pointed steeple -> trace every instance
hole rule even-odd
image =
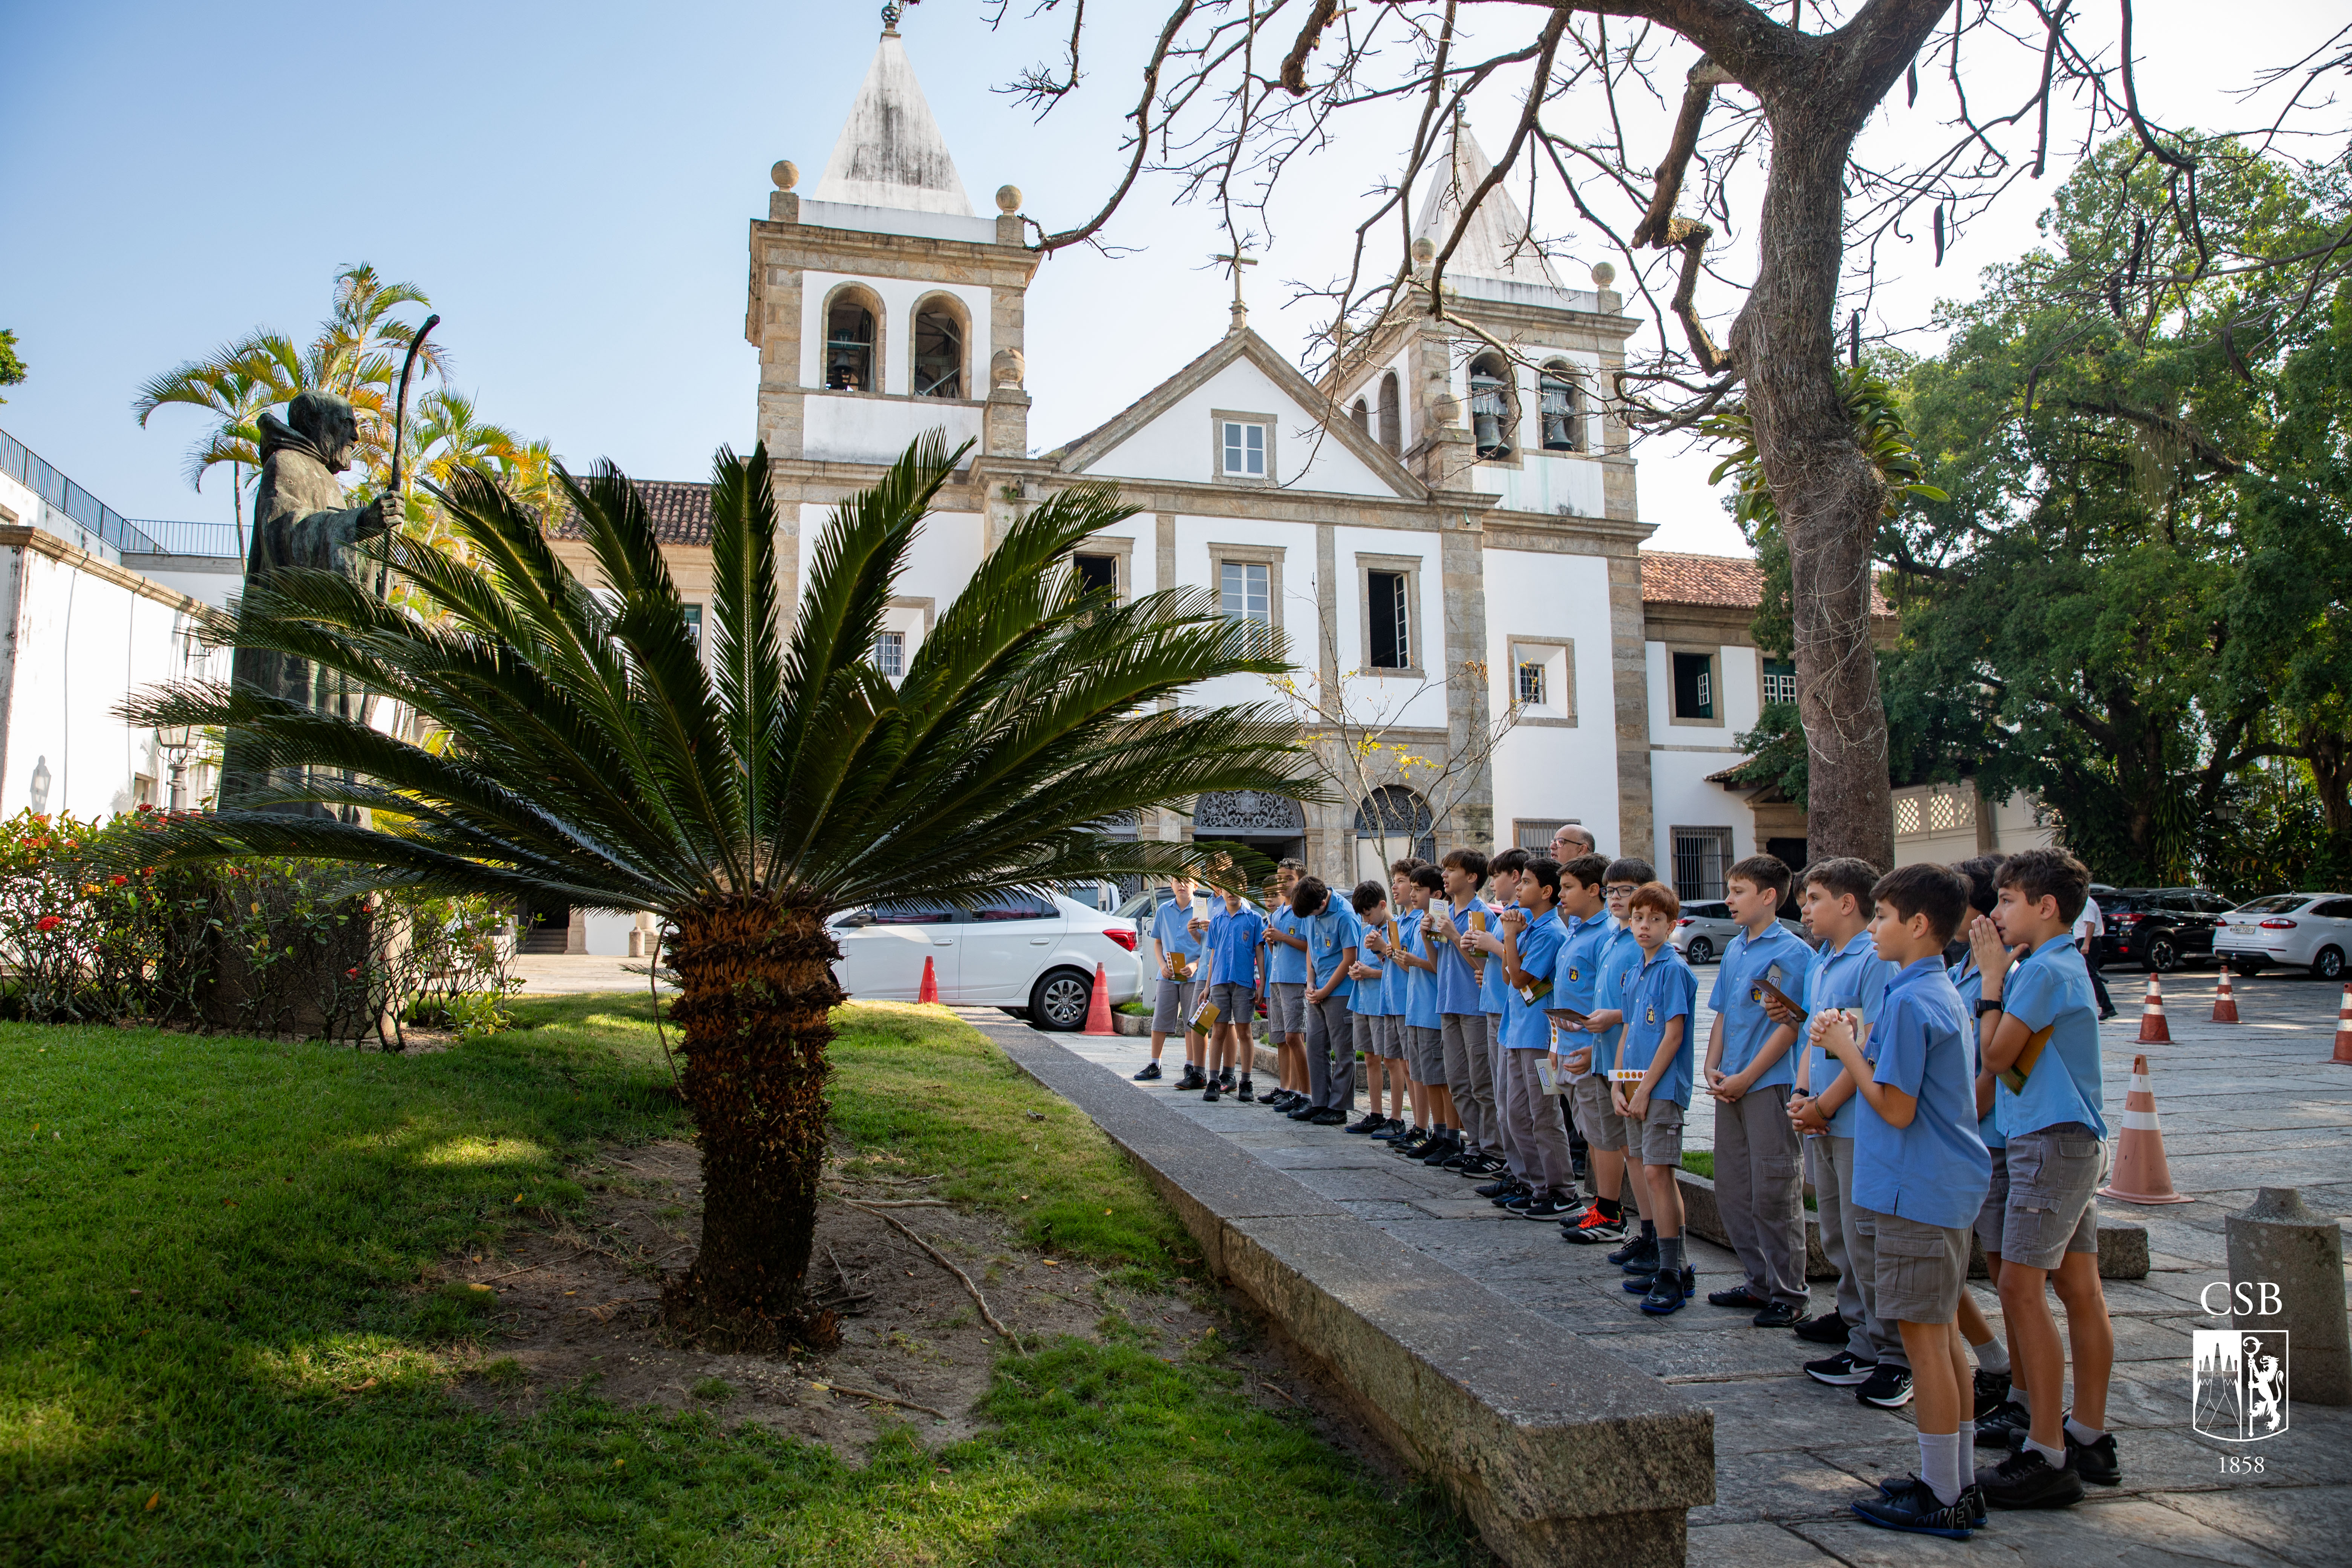
[[[1528,228],[1526,218],[1499,184],[1481,202],[1446,267],[1447,274],[1562,288],[1561,282],[1541,253],[1522,238]],[[1443,248],[1458,224],[1465,203],[1491,173],[1492,165],[1470,131],[1465,115],[1456,108],[1444,162],[1431,171],[1433,179],[1423,202],[1414,234]]]
[[[886,29],[820,181],[810,194],[814,201],[900,209],[970,217],[975,214],[905,51],[887,6]]]

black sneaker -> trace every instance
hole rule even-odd
[[[1507,1168],[1507,1163],[1490,1153],[1481,1152],[1472,1156],[1458,1169],[1457,1173],[1468,1179],[1476,1179],[1498,1175]]]
[[[1765,1329],[1790,1329],[1809,1317],[1809,1308],[1803,1304],[1780,1301],[1774,1301],[1763,1309],[1751,1319],[1753,1326]]]
[[[1583,1212],[1574,1202],[1555,1197],[1547,1197],[1523,1207],[1515,1207],[1514,1211],[1525,1219],[1559,1221],[1572,1218]]]
[[[1139,1070],[1131,1076],[1134,1081],[1144,1082],[1156,1081],[1163,1077],[1160,1062],[1154,1060],[1149,1062]]]
[[[1612,1220],[1603,1215],[1596,1203],[1579,1215],[1562,1221],[1563,1240],[1575,1245],[1597,1245],[1622,1241],[1626,1232],[1622,1217]]]
[[[1877,1370],[1876,1363],[1860,1361],[1848,1351],[1841,1351],[1833,1356],[1805,1363],[1803,1369],[1807,1375],[1822,1384],[1836,1386],[1855,1386],[1866,1384]]]
[[[2053,1466],[2040,1451],[2022,1447],[1995,1466],[1978,1469],[1975,1479],[1990,1508],[2021,1510],[2069,1507],[2084,1500],[2084,1478],[2070,1466]]]
[[[1622,1267],[1634,1263],[1646,1255],[1649,1260],[1644,1267],[1650,1270],[1655,1268],[1656,1246],[1654,1237],[1634,1233],[1624,1246],[1613,1250],[1606,1256],[1608,1262]]]
[[[1396,1118],[1388,1118],[1370,1135],[1377,1141],[1391,1142],[1402,1139],[1410,1130],[1408,1124]]]
[[[1647,1275],[1631,1277],[1623,1281],[1622,1288],[1627,1293],[1646,1294],[1654,1288],[1658,1279],[1664,1277],[1662,1270]],[[1676,1283],[1681,1296],[1686,1299],[1695,1294],[1696,1283],[1695,1268],[1685,1265],[1681,1270]]]
[[[1189,1064],[1174,1086],[1180,1091],[1198,1091],[1205,1087],[1206,1079],[1196,1067]]]
[[[1722,1308],[1754,1310],[1771,1305],[1769,1300],[1757,1298],[1746,1284],[1740,1286],[1710,1292],[1706,1299],[1709,1305]]]
[[[1418,1159],[1429,1147],[1431,1137],[1426,1129],[1412,1128],[1391,1142],[1391,1152],[1404,1159],[1410,1160]]]
[[[1245,1076],[1241,1079],[1235,1098],[1243,1103],[1254,1102],[1256,1099],[1251,1079]]]
[[[1692,1269],[1684,1268],[1678,1278],[1675,1273],[1662,1270],[1654,1277],[1649,1289],[1638,1304],[1642,1311],[1651,1316],[1666,1316],[1680,1309],[1691,1294],[1695,1283]]]
[[[2011,1379],[2009,1374],[1990,1373],[1979,1367],[1973,1373],[1974,1395],[1972,1420],[1980,1424],[2007,1402],[2011,1387]]]
[[[2116,1487],[2121,1482],[2121,1471],[2115,1434],[2110,1430],[2090,1445],[2080,1444],[2069,1433],[2063,1439],[2069,1466],[2088,1484]]]
[[[1309,1121],[1319,1113],[1308,1098],[1300,1097],[1285,1114],[1291,1120],[1301,1122]]]
[[[1857,1391],[1857,1401],[1878,1408],[1894,1409],[1910,1403],[1914,1394],[1912,1374],[1908,1368],[1882,1361]]]
[[[1221,1070],[1217,1076],[1221,1088],[1227,1092],[1232,1092],[1235,1086],[1235,1073],[1234,1068],[1228,1068]]]
[[[1369,1134],[1386,1126],[1387,1119],[1375,1110],[1369,1112],[1357,1121],[1347,1125],[1345,1130],[1348,1133],[1360,1135]]]
[[[1317,1126],[1343,1126],[1346,1122],[1345,1113],[1334,1106],[1313,1112],[1307,1120],[1309,1124]]]
[[[1213,1103],[1219,1100],[1223,1090],[1220,1081],[1212,1078],[1206,1084],[1202,1098],[1203,1103]]]
[[[1794,1330],[1795,1337],[1809,1343],[1828,1345],[1845,1344],[1850,1337],[1850,1329],[1838,1312],[1832,1310],[1798,1325]]]
[[[1502,1178],[1473,1189],[1474,1193],[1481,1197],[1493,1198],[1501,1197],[1509,1192],[1517,1184],[1507,1178]]]
[[[1906,1477],[1907,1486],[1853,1503],[1851,1511],[1866,1522],[1883,1528],[1958,1540],[1969,1540],[1976,1523],[1971,1497],[1974,1488],[1964,1489],[1959,1498],[1950,1504],[1942,1503],[1923,1481]]]
[[[1960,1502],[1968,1511],[1969,1528],[1985,1529],[1989,1521],[1989,1513],[1983,1492],[1971,1478],[1964,1486]],[[1879,1492],[1885,1497],[1894,1497],[1906,1489],[1923,1484],[1915,1475],[1907,1474],[1883,1479],[1876,1483]]]
[[[2021,1405],[2011,1400],[2005,1400],[1991,1410],[1975,1416],[1975,1442],[1978,1447],[2014,1448],[2021,1441],[2031,1424],[2030,1413]]]
[[[1522,1183],[1513,1179],[1506,1188],[1489,1200],[1491,1205],[1498,1208],[1507,1208],[1512,1204],[1533,1196],[1533,1190]]]
[[[1432,1137],[1419,1159],[1424,1166],[1444,1169],[1460,1155],[1460,1145],[1449,1135],[1440,1134]]]
[[[1443,1161],[1435,1163],[1438,1168],[1459,1173],[1466,1172],[1468,1167],[1478,1162],[1480,1157],[1471,1152],[1461,1141],[1458,1135],[1449,1133],[1449,1146],[1446,1157]]]

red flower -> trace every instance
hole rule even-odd
[[[52,914],[41,917],[37,922],[37,930],[45,933],[52,931],[63,923],[62,917]]]
[[[120,888],[127,885],[128,878],[122,875],[117,875],[111,878],[111,885]]]
[[[359,975],[360,972],[359,968],[355,966],[346,970],[346,976],[349,978],[355,978]]]

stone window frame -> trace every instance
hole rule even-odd
[[[1222,611],[1222,572],[1224,563],[1262,564],[1267,566],[1270,628],[1279,645],[1285,636],[1284,562],[1287,546],[1255,543],[1230,543],[1213,542],[1206,546],[1210,561],[1209,589]]]
[[[1072,554],[1110,555],[1115,561],[1115,596],[1120,605],[1130,603],[1134,596],[1132,566],[1135,541],[1129,537],[1097,534],[1089,536],[1073,549]]]
[[[1664,692],[1668,725],[1721,730],[1727,725],[1727,703],[1724,691],[1722,648],[1716,646],[1670,642],[1665,647]],[[1708,660],[1708,678],[1715,714],[1713,718],[1684,718],[1677,713],[1674,661],[1676,654],[1701,655]]]
[[[1670,825],[1665,840],[1667,851],[1666,883],[1684,901],[1716,901],[1724,898],[1728,870],[1738,858],[1736,836],[1732,826],[1722,825]],[[1715,890],[1709,892],[1703,884],[1694,894],[1682,893],[1680,839],[1708,837],[1719,846]]]
[[[817,386],[812,390],[835,395],[886,395],[889,349],[888,313],[877,291],[870,283],[850,278],[834,285],[824,297],[817,317],[818,336]],[[872,347],[871,364],[876,385],[855,390],[828,388],[825,384],[830,344],[830,317],[837,300],[845,294],[859,295],[874,321],[875,342]]]
[[[909,310],[908,395],[949,404],[982,402],[985,398],[974,396],[978,369],[972,362],[973,345],[972,318],[970,307],[961,296],[949,289],[936,289],[917,298]],[[959,324],[962,362],[960,377],[961,391],[958,397],[940,397],[921,393],[916,383],[916,356],[919,342],[917,323],[928,309],[942,301]]]
[[[1358,589],[1360,664],[1355,673],[1372,678],[1418,679],[1426,679],[1427,666],[1421,605],[1423,557],[1358,552],[1354,554]],[[1408,664],[1400,668],[1373,667],[1370,663],[1371,615],[1369,577],[1372,572],[1399,573],[1406,577]]]
[[[1211,473],[1215,482],[1259,488],[1276,487],[1280,483],[1277,458],[1278,418],[1271,413],[1218,409],[1211,410]],[[1230,422],[1260,425],[1265,431],[1266,473],[1262,476],[1228,473],[1223,468],[1224,426]]]
[[[1559,691],[1545,706],[1553,711],[1543,713],[1521,712],[1515,721],[1516,726],[1537,728],[1579,728],[1580,722],[1576,694],[1576,639],[1552,634],[1507,635],[1507,702],[1517,702],[1518,650],[1523,647],[1557,650],[1563,656]]]

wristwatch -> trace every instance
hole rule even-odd
[[[1990,1000],[1980,999],[1975,1004],[1975,1014],[1979,1018],[1989,1013],[1999,1013],[2004,1011],[2002,1001],[1997,998]]]

